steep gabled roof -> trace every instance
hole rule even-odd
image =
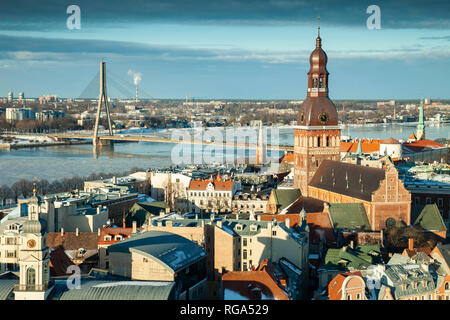
[[[310,186],[341,194],[368,201],[371,201],[372,194],[379,188],[381,182],[385,177],[385,171],[382,169],[335,161],[329,160],[323,160],[310,182]]]
[[[436,204],[427,204],[422,211],[413,224],[415,226],[419,226],[425,230],[432,231],[446,231],[447,229],[443,220],[440,212]]]
[[[272,192],[273,198],[277,206],[277,209],[281,211],[293,203],[299,198],[301,193],[299,189],[273,189]]]
[[[356,229],[356,228],[365,230],[370,231],[371,229],[364,205],[361,203],[335,203],[329,205],[329,213],[331,221],[333,228],[340,229]]]

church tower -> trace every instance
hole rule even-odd
[[[424,111],[423,100],[420,101],[419,112],[419,122],[417,126],[417,140],[421,140],[425,139],[425,128]]]
[[[28,205],[28,220],[23,224],[22,229],[21,240],[19,254],[19,265],[20,271],[19,284],[15,285],[14,292],[15,296],[15,300],[45,300],[52,289],[52,284],[49,278],[50,272],[49,265],[50,255],[50,251],[47,245],[47,226],[46,221],[40,218],[40,205],[41,201],[40,197],[36,196],[36,190],[34,187],[33,195]]]
[[[307,186],[310,180],[323,160],[327,159],[340,161],[340,143],[341,131],[338,125],[338,114],[335,106],[328,96],[328,92],[329,74],[326,68],[327,60],[327,55],[323,50],[320,35],[320,28],[319,26],[316,42],[316,47],[310,56],[310,69],[308,73],[308,83],[307,96],[302,105],[298,113],[297,124],[294,131],[294,187],[300,189],[303,196],[308,196]]]

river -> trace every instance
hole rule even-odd
[[[35,175],[39,179],[46,179],[50,181],[66,177],[79,176],[86,176],[93,172],[123,172],[133,167],[148,168],[156,168],[167,167],[174,164],[171,157],[172,149],[177,145],[151,142],[140,142],[138,143],[119,143],[114,145],[113,150],[106,148],[99,151],[97,159],[93,158],[93,149],[91,145],[81,145],[18,149],[14,150],[0,150],[0,185],[6,184],[10,185],[20,179],[32,180]],[[384,125],[360,126],[350,126],[342,128],[342,135],[357,138],[367,138],[386,139],[390,137],[397,139],[407,139],[415,129],[415,124],[386,124]],[[426,131],[426,139],[450,138],[450,123],[427,124]],[[281,127],[279,130],[280,144],[293,144],[293,129],[288,127]],[[167,137],[171,135],[171,130],[161,130],[156,134]],[[255,155],[253,150],[249,155]],[[142,133],[146,135],[155,133]]]

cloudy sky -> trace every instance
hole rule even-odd
[[[330,97],[336,99],[355,99],[450,98],[448,75],[450,68],[450,2],[446,0],[417,1],[411,0],[372,1],[360,0],[347,1],[265,0],[129,0],[49,0],[2,0],[0,6],[0,96],[6,96],[10,90],[16,95],[23,90],[26,97],[37,97],[43,94],[56,94],[62,97],[79,97],[96,74],[100,60],[106,61],[108,71],[132,84],[128,70],[142,73],[141,90],[155,98],[184,98],[188,95],[200,98],[288,99],[303,99],[306,94],[306,75],[309,55],[314,48],[319,14],[323,47],[329,57],[328,68],[330,75]],[[372,13],[366,13],[367,7],[376,4],[381,9],[381,29],[370,30],[365,23]],[[70,15],[66,12],[69,5],[78,5],[81,11],[81,29],[68,29],[66,23]],[[111,88],[111,95],[122,95]]]

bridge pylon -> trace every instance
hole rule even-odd
[[[106,62],[100,61],[100,89],[98,103],[94,132],[93,142],[94,146],[100,144],[101,146],[100,140],[98,137],[98,128],[100,120],[100,116],[102,107],[104,105],[107,119],[107,123],[110,136],[113,136],[113,131],[111,118],[110,113],[110,108],[107,96],[106,83]],[[108,141],[107,144],[112,144],[112,141]]]

